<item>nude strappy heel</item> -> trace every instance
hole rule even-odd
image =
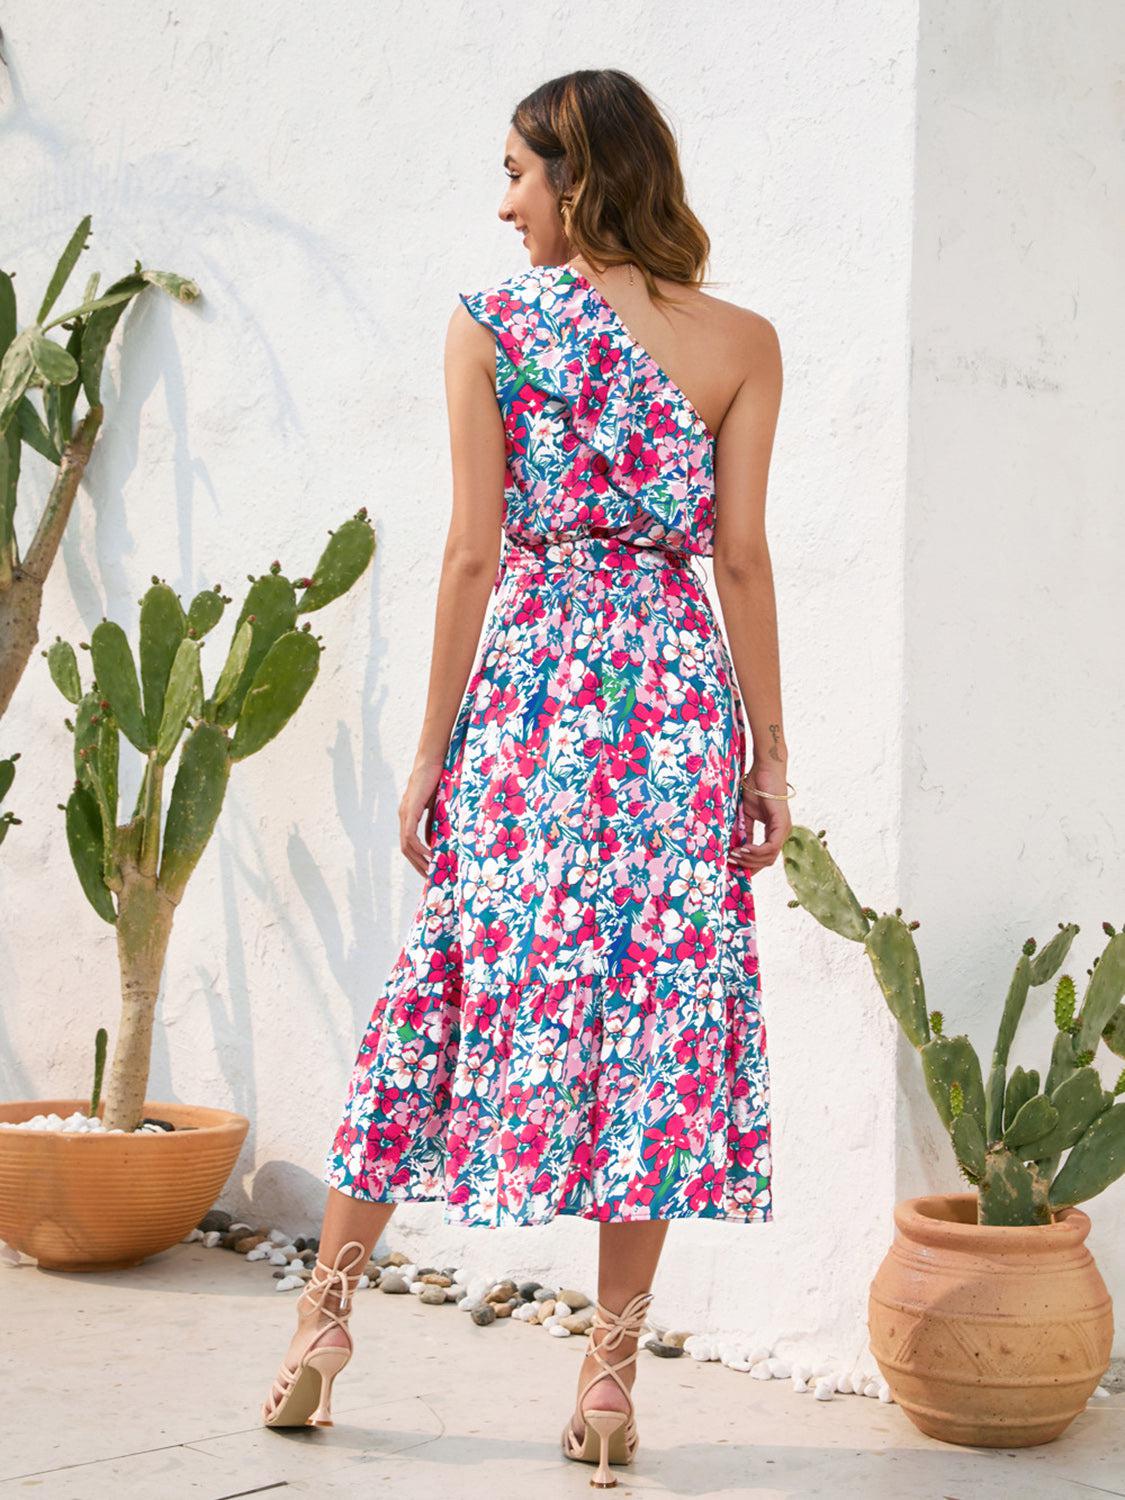
[[[639,1442],[631,1393],[618,1372],[637,1358],[636,1350],[612,1365],[604,1359],[601,1351],[614,1349],[629,1335],[640,1336],[653,1293],[643,1291],[630,1299],[619,1314],[611,1313],[600,1301],[595,1304],[594,1319],[588,1335],[588,1351],[603,1369],[584,1384],[579,1394],[578,1405],[585,1425],[582,1438],[577,1438],[570,1418],[562,1434],[562,1452],[565,1457],[576,1461],[597,1463],[598,1467],[590,1482],[593,1487],[607,1488],[617,1485],[617,1479],[609,1467],[610,1463],[624,1465],[632,1462]],[[626,1396],[629,1410],[601,1409],[583,1404],[587,1391],[606,1375],[612,1376]],[[595,1343],[594,1329],[604,1329],[604,1337]]]
[[[318,1258],[312,1275],[298,1302],[298,1330],[308,1332],[308,1341],[295,1365],[282,1364],[276,1383],[283,1391],[279,1397],[272,1391],[260,1410],[265,1425],[273,1427],[333,1426],[330,1408],[332,1382],[352,1357],[353,1343],[347,1327],[354,1292],[368,1258],[367,1248],[356,1240],[342,1246],[330,1267]],[[323,1334],[334,1326],[345,1330],[347,1345],[317,1345]],[[324,1306],[330,1289],[339,1284],[339,1311]]]

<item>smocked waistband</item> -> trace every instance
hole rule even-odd
[[[603,570],[626,574],[638,570],[685,570],[702,579],[694,564],[698,554],[658,544],[631,541],[623,538],[581,535],[553,540],[507,539],[500,561],[496,583],[509,571],[572,569],[588,572]]]

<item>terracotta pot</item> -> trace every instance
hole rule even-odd
[[[908,1198],[895,1206],[896,1236],[870,1287],[868,1318],[871,1350],[896,1400],[920,1430],[933,1437],[960,1444],[1012,1448],[1046,1443],[1059,1436],[1084,1406],[1109,1364],[1114,1327],[1111,1298],[1085,1242],[1091,1224],[1088,1215],[1078,1208],[1063,1209],[1051,1224],[1026,1227],[978,1226],[976,1192]]]
[[[213,1205],[232,1171],[250,1124],[246,1116],[215,1108],[146,1101],[143,1114],[172,1122],[175,1131],[137,1134],[95,1134],[0,1128],[0,1240],[37,1259],[40,1268],[79,1271],[129,1267],[181,1241]],[[0,1120],[17,1122],[53,1112],[65,1117],[77,1110],[88,1112],[89,1098],[16,1101],[0,1104]],[[104,1118],[104,1100],[96,1113]]]

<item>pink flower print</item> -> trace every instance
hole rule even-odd
[[[660,1174],[671,1159],[675,1149],[675,1144],[663,1129],[654,1127],[644,1130],[641,1156],[658,1183]]]
[[[518,712],[520,704],[519,696],[514,686],[497,684],[492,687],[487,705],[483,713],[482,722],[503,724],[513,713]]]
[[[658,956],[659,950],[651,944],[647,944],[634,940],[629,944],[622,961],[622,971],[626,974],[634,974],[640,972],[647,972],[652,969]]]
[[[508,816],[519,816],[526,811],[525,789],[518,776],[513,773],[494,780],[490,785],[485,802],[486,816],[490,819],[498,819]]]
[[[699,1213],[708,1205],[718,1205],[722,1202],[723,1189],[726,1173],[709,1163],[702,1168],[701,1173],[687,1184],[686,1191],[689,1202],[694,1212]]]
[[[624,735],[616,746],[611,747],[607,763],[608,774],[617,782],[627,777],[643,775],[648,756],[647,745],[634,733],[630,732]]]
[[[432,847],[434,851],[429,873],[431,883],[436,886],[448,885],[455,881],[458,864],[456,853],[448,844],[452,829],[447,819],[440,828],[435,818]]]
[[[679,425],[675,417],[675,411],[671,402],[666,400],[658,400],[651,403],[647,412],[646,423],[655,438],[671,436],[679,432]]]
[[[594,703],[601,705],[601,688],[597,674],[589,669],[583,669],[579,667],[577,674],[571,674],[578,676],[579,680],[577,687],[572,687],[572,698],[577,705],[582,706]],[[601,741],[595,741],[597,745]]]
[[[685,1067],[695,1056],[700,1034],[697,1028],[686,1028],[674,1042],[672,1051],[677,1063]]]
[[[611,825],[604,825],[598,834],[601,857],[604,862],[615,862],[621,855],[623,848],[621,840],[616,830]]]
[[[692,797],[692,808],[708,822],[720,822],[725,804],[725,797],[714,782],[707,781],[699,784]]]
[[[659,455],[642,433],[635,432],[630,435],[620,460],[620,466],[625,476],[638,484],[646,483],[657,473],[659,465]]]
[[[595,337],[589,345],[587,353],[587,362],[590,367],[605,377],[607,382],[613,378],[624,358],[624,351],[615,344],[607,332]]]
[[[716,949],[712,933],[707,927],[697,929],[691,922],[684,927],[681,937],[674,950],[677,959],[694,963],[697,969],[703,970],[716,959]]]
[[[496,963],[502,953],[510,947],[512,941],[505,922],[499,920],[486,923],[480,921],[477,925],[470,951],[473,958],[483,958],[486,963]]]
[[[498,830],[489,852],[498,858],[514,861],[522,857],[528,845],[528,839],[523,827],[504,827]]]
[[[616,792],[604,769],[598,768],[590,779],[590,802],[596,816],[604,818],[612,817],[618,806]]]
[[[433,1003],[429,996],[421,996],[415,988],[405,992],[396,999],[392,1009],[391,1026],[396,1029],[403,1026],[408,1026],[414,1030],[420,1030],[426,1014]]]
[[[679,715],[685,720],[697,719],[701,727],[708,730],[714,727],[719,721],[718,711],[713,694],[708,691],[700,691],[693,686],[687,686]]]

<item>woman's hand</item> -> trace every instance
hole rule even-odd
[[[772,793],[785,793],[789,790],[784,772],[769,762],[755,763],[748,768],[743,793],[743,803],[747,840],[732,851],[731,858],[753,873],[774,863],[792,827],[787,799],[757,796],[752,789],[756,786]],[[765,837],[756,844],[752,838],[754,821],[763,823]]]
[[[443,760],[426,759],[415,762],[399,807],[401,851],[416,870],[424,877],[427,873],[432,850],[431,846],[435,797],[443,767]],[[418,837],[417,827],[425,811],[426,817],[424,836],[425,842]]]

